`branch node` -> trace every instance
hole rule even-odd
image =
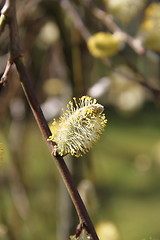
[[[81,233],[84,228],[87,229],[87,228],[84,222],[80,222],[77,226],[76,231],[76,235],[75,235],[77,239],[79,237]]]

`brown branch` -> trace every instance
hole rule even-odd
[[[33,113],[41,131],[44,138],[45,138],[53,157],[54,147],[55,143],[47,141],[48,137],[52,134],[51,133],[38,101],[35,95],[31,85],[31,81],[29,75],[25,66],[21,58],[21,51],[20,44],[16,14],[16,0],[9,0],[9,6],[8,17],[9,21],[10,39],[10,44],[11,58],[14,62],[17,68],[20,78],[21,83],[24,91]],[[75,206],[81,224],[85,226],[88,232],[94,240],[98,240],[98,237],[95,231],[94,227],[90,218],[83,202],[78,192],[70,173],[67,167],[63,158],[57,154],[54,158],[57,167],[62,177],[70,195]]]

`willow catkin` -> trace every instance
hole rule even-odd
[[[78,102],[75,98],[67,104],[67,109],[60,118],[58,122],[54,119],[53,124],[52,122],[51,128],[52,136],[49,137],[49,141],[53,141],[56,142],[57,146],[55,146],[55,150],[57,151],[59,155],[64,156],[69,153],[77,157],[81,156],[89,151],[93,144],[98,140],[100,135],[103,131],[107,121],[103,113],[104,107],[100,104],[97,103],[97,100],[87,96],[80,97]]]
[[[121,48],[123,44],[123,37],[119,34],[114,34],[103,32],[99,32],[95,34],[94,34],[88,39],[87,43],[88,49],[91,55],[97,58],[101,58],[113,56],[118,53],[118,52]]]

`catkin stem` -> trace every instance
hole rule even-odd
[[[6,3],[8,7],[5,12],[7,16],[9,25],[10,35],[10,48],[11,58],[15,64],[20,77],[20,80],[25,94],[33,113],[39,127],[42,133],[42,134],[46,141],[53,156],[54,148],[55,143],[46,140],[52,135],[41,109],[38,101],[32,88],[30,78],[26,68],[21,58],[22,54],[21,53],[19,36],[18,32],[18,28],[16,16],[16,0],[7,0]],[[54,157],[56,165],[61,175],[70,195],[76,209],[80,222],[84,225],[91,236],[93,240],[99,240],[85,206],[80,196],[73,180],[64,160],[61,156],[57,155],[58,156]]]

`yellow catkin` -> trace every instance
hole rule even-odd
[[[91,98],[92,97],[84,96],[78,99],[75,98],[67,104],[67,109],[60,118],[58,122],[54,119],[53,124],[52,122],[51,128],[52,136],[49,137],[49,141],[57,142],[56,150],[60,156],[64,156],[69,153],[74,156],[79,157],[88,152],[93,145],[99,138],[100,135],[103,131],[107,121],[103,113],[104,107],[100,104],[98,104],[96,100]]]
[[[92,56],[99,58],[109,57],[115,55],[120,49],[122,44],[122,40],[119,35],[115,34],[108,33],[104,32],[99,32],[91,36],[88,40],[87,45],[90,52]]]

